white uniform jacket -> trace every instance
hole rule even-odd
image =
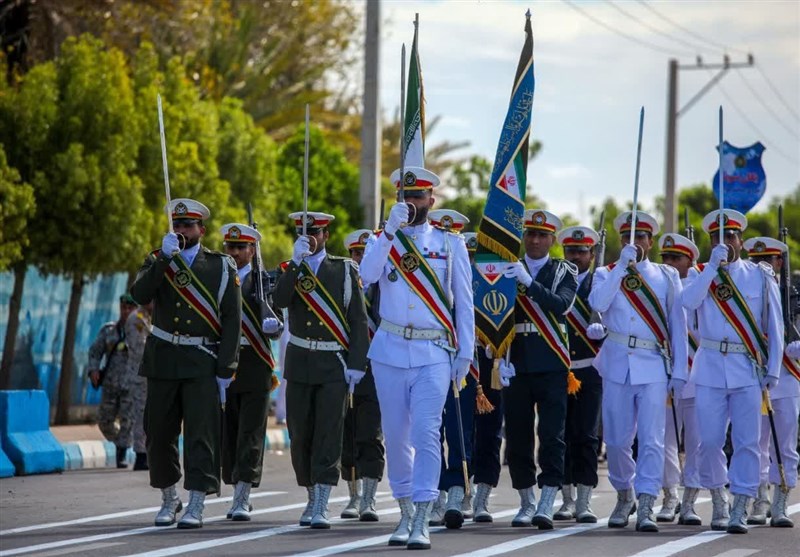
[[[768,356],[766,368],[768,374],[779,377],[784,344],[779,290],[771,267],[739,259],[726,265],[731,279],[743,296],[759,327],[767,332]],[[694,268],[690,269],[682,296],[682,303],[687,310],[698,310],[699,342],[703,339],[741,343],[741,339],[711,297],[709,287],[717,274],[716,270],[706,265],[701,272]],[[743,353],[725,353],[700,346],[695,356],[691,376],[695,384],[711,387],[732,389],[761,384],[750,359]]]
[[[687,380],[688,357],[686,319],[681,303],[681,284],[678,273],[674,268],[645,260],[638,263],[636,268],[656,295],[667,317],[672,361],[673,378]],[[610,332],[656,342],[656,337],[625,296],[621,289],[621,282],[626,273],[626,268],[616,264],[611,271],[607,266],[597,269],[589,298],[591,307],[601,313],[604,324]],[[623,385],[630,370],[630,385],[668,382],[661,354],[657,351],[638,348],[631,348],[607,338],[594,361],[594,365],[604,379]]]
[[[700,334],[698,328],[698,323],[699,319],[697,311],[684,308],[686,314],[687,326],[687,330],[692,333],[698,344],[700,341]],[[691,369],[688,369],[690,378],[682,392],[680,399],[691,399],[695,398],[695,385],[693,381],[691,381]],[[688,277],[681,279],[681,283],[684,289],[685,288],[690,277]]]
[[[471,267],[465,243],[460,236],[431,227],[427,222],[421,225],[404,227],[403,232],[415,244],[437,276],[445,291],[450,289],[454,310],[458,350],[457,357],[473,360],[475,333]],[[360,275],[365,284],[378,283],[381,294],[379,313],[381,319],[396,325],[418,329],[442,329],[443,327],[417,294],[413,292],[388,258],[392,243],[384,233],[368,241],[360,268]],[[411,368],[450,361],[452,356],[436,343],[447,342],[419,339],[409,340],[379,328],[371,342],[368,358],[374,361],[401,368]],[[446,277],[449,268],[450,276]]]

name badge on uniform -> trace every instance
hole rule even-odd
[[[191,284],[191,275],[188,271],[182,270],[177,272],[174,279],[176,284],[180,288],[185,288]]]

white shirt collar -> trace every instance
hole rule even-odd
[[[325,247],[323,248],[317,253],[306,257],[305,260],[315,274],[317,274],[320,265],[322,261],[327,255]]]
[[[431,229],[430,223],[426,220],[426,221],[420,224],[412,226],[408,226],[404,227],[403,232],[407,234],[419,234],[424,233]]]
[[[588,268],[587,270],[577,275],[577,282],[579,286],[581,285],[584,280],[589,274],[590,270]]]
[[[532,277],[535,278],[540,269],[545,265],[550,258],[549,253],[545,257],[538,259],[534,259],[530,258],[526,253],[525,257],[524,255],[526,264],[530,272]]]
[[[199,252],[201,245],[199,242],[197,244],[189,248],[184,249],[180,253],[181,256],[190,268],[196,256]]]
[[[240,269],[236,269],[240,280],[240,283],[244,283],[246,277],[250,272],[252,269],[252,267],[250,263],[249,263]]]

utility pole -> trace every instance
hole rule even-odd
[[[380,200],[381,152],[382,138],[379,105],[380,16],[380,0],[366,0],[366,26],[363,112],[362,119],[360,177],[359,200],[364,209],[364,227],[376,230],[379,223],[378,208]]]
[[[723,56],[723,62],[718,64],[705,64],[699,55],[695,63],[690,65],[679,65],[677,59],[669,59],[668,66],[667,104],[666,148],[665,177],[665,203],[664,232],[673,232],[677,231],[676,190],[676,170],[677,126],[678,118],[684,114],[712,87],[732,68],[743,68],[754,66],[754,55],[749,54],[746,62],[736,63],[731,63],[728,55]],[[678,78],[679,70],[699,70],[705,70],[714,69],[719,70],[706,85],[701,88],[682,108],[678,109]]]

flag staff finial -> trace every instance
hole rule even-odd
[[[531,18],[531,13],[530,9],[527,9],[526,14],[526,18],[529,19]]]

